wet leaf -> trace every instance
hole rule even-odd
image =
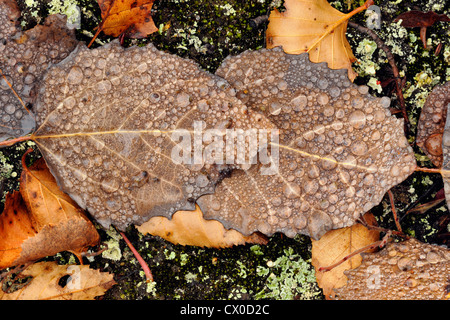
[[[92,269],[88,266],[78,265],[59,265],[55,262],[39,262],[30,266],[19,275],[22,277],[32,276],[28,284],[13,292],[7,294],[0,288],[0,300],[92,300],[96,297],[101,296],[110,288],[115,284],[112,274]]]
[[[154,0],[97,0],[101,10],[102,22],[99,28],[107,35],[117,37],[122,34],[129,38],[143,38],[152,33],[158,31],[158,29],[155,25],[151,16],[151,11]]]
[[[15,1],[1,1],[0,6],[0,26],[1,24],[0,38],[3,42],[0,57],[0,94],[2,98],[0,112],[0,141],[18,137],[31,133],[35,128],[35,123],[33,115],[23,105],[33,106],[37,91],[37,85],[41,78],[43,73],[50,64],[59,62],[69,54],[75,47],[77,42],[74,35],[74,31],[66,28],[66,17],[61,15],[53,15],[48,17],[43,25],[39,25],[22,33],[17,22],[20,12]]]
[[[258,234],[254,234],[246,237],[235,230],[226,230],[221,223],[215,220],[205,220],[201,211],[197,207],[195,211],[179,211],[174,214],[170,220],[164,217],[154,217],[142,225],[137,227],[140,232],[144,234],[148,233],[154,235],[159,236],[175,244],[204,247],[223,248],[248,243],[267,244],[266,238]]]
[[[422,109],[418,123],[418,126],[416,138],[416,143],[430,159],[434,165],[439,169],[442,165],[443,160],[442,145],[442,138],[447,117],[447,106],[450,101],[450,82],[448,82],[443,85],[437,85],[429,95]]]
[[[337,299],[344,300],[445,300],[447,294],[448,276],[450,272],[450,250],[444,247],[421,243],[414,238],[400,243],[388,243],[384,249],[377,253],[364,254],[362,263],[358,268],[345,272],[348,278],[347,285],[335,290]]]
[[[326,298],[334,297],[334,293],[333,289],[343,287],[347,282],[347,278],[344,273],[345,270],[353,269],[357,267],[361,264],[362,258],[361,254],[356,255],[329,271],[319,271],[319,267],[324,267],[332,265],[338,262],[355,251],[371,244],[379,239],[379,232],[369,229],[361,224],[352,225],[354,226],[329,231],[317,241],[312,240],[312,264],[316,270],[316,276],[319,287],[321,287]],[[376,224],[375,218],[370,213],[363,216],[367,221],[370,220]]]
[[[130,224],[140,225],[155,215],[169,217],[178,210],[195,210],[195,198],[203,194],[213,193],[216,184],[234,168],[239,168],[239,164],[211,164],[203,153],[202,133],[209,129],[273,129],[274,125],[262,115],[251,111],[236,97],[234,91],[225,80],[199,69],[198,65],[191,61],[159,51],[154,46],[122,48],[117,40],[105,46],[90,50],[81,44],[71,55],[71,59],[67,59],[50,69],[42,83],[41,92],[35,110],[39,127],[32,137],[37,144],[63,191],[68,193],[81,207],[86,209],[106,228],[112,223],[122,231]],[[218,135],[218,139],[225,143],[225,137]],[[235,158],[236,151],[232,150],[231,157]],[[53,82],[58,80],[59,86],[54,86]],[[253,157],[249,152],[248,159]]]
[[[20,194],[15,193],[8,199],[12,201],[5,204],[5,211],[0,216],[1,222],[0,245],[0,268],[23,264],[37,260],[46,256],[50,256],[62,251],[71,251],[80,258],[80,254],[86,251],[89,246],[97,245],[99,236],[95,228],[83,212],[69,196],[60,190],[42,158],[29,168],[24,168],[21,178]]]
[[[234,171],[217,186],[214,194],[201,196],[197,201],[206,219],[217,219],[227,228],[233,228],[246,235],[256,231],[269,235],[279,231],[293,238],[298,232],[318,239],[329,230],[346,227],[354,224],[355,220],[374,206],[379,204],[387,190],[402,181],[415,170],[414,155],[403,134],[403,121],[390,115],[388,98],[375,98],[368,94],[368,87],[353,85],[348,79],[345,70],[331,70],[324,64],[310,63],[307,54],[288,55],[278,48],[270,50],[248,51],[238,56],[227,58],[216,73],[225,78],[237,90],[237,96],[252,109],[263,113],[280,129],[279,140],[270,140],[270,150],[278,152],[277,158],[271,153],[271,164],[275,171],[265,175],[261,167],[255,166],[245,171]]]
[[[355,14],[365,9],[371,5],[374,1],[367,1],[365,5],[346,15],[335,9],[325,0],[310,1],[296,0],[288,0],[284,2],[286,10],[281,12],[276,9],[270,13],[269,24],[266,32],[267,48],[273,48],[281,45],[286,53],[297,54],[308,52],[311,62],[327,62],[330,69],[338,69],[347,68],[349,80],[353,81],[357,74],[352,69],[351,64],[356,61],[346,37],[346,32],[348,19]]]

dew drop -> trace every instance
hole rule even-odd
[[[118,190],[119,188],[119,183],[116,179],[112,178],[103,178],[100,184],[102,190],[108,193],[112,193]]]
[[[356,129],[361,129],[365,126],[366,122],[366,117],[365,113],[359,110],[355,110],[357,111],[352,112],[349,117],[348,120],[351,125]]]
[[[362,141],[355,141],[351,146],[351,151],[354,155],[358,156],[362,156],[366,154],[368,151],[368,147],[366,143]]]
[[[71,68],[67,77],[67,81],[71,84],[76,85],[74,84],[78,84],[82,81],[83,77],[83,73],[80,67],[75,66]]]

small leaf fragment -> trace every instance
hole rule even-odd
[[[361,254],[356,255],[327,272],[319,271],[319,268],[334,264],[353,252],[374,242],[379,240],[379,232],[369,229],[361,224],[355,224],[354,226],[329,231],[318,240],[312,239],[312,263],[316,270],[316,276],[319,287],[321,287],[326,298],[333,297],[334,293],[333,289],[341,287],[345,285],[347,281],[344,271],[349,269],[353,269],[359,266],[362,260]],[[370,214],[366,214],[364,218],[375,222],[375,218]]]
[[[32,280],[25,286],[11,293],[6,293],[0,288],[0,300],[92,300],[96,297],[101,296],[110,288],[115,284],[112,274],[92,269],[84,265],[59,265],[55,262],[40,262],[32,265],[22,272],[20,276],[33,276]]]
[[[175,244],[187,245],[203,247],[223,248],[248,243],[253,243],[264,244],[268,241],[264,237],[256,233],[249,236],[245,236],[235,230],[226,230],[220,222],[213,220],[205,220],[201,211],[197,206],[195,211],[179,211],[174,214],[170,220],[164,217],[154,217],[142,225],[137,227],[140,232],[144,234],[148,233],[154,235],[159,236]]]

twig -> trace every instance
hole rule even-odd
[[[142,257],[134,247],[123,232],[119,231],[119,232],[134,255],[140,264],[146,276],[147,280],[147,282],[151,282],[153,281],[153,277],[149,267],[148,266],[148,265]]]
[[[402,87],[400,75],[393,55],[389,48],[383,41],[375,32],[368,28],[362,26],[351,21],[349,21],[348,25],[370,36],[374,40],[378,47],[384,51],[386,55],[393,72],[395,83],[396,93],[403,117],[405,121],[405,126],[409,125],[409,119],[406,110],[406,106],[405,102],[401,88]]]
[[[7,140],[0,142],[0,148],[3,147],[8,147],[14,145],[16,143],[29,140],[32,140],[32,137],[30,136],[23,136],[18,138]]]
[[[399,221],[397,213],[395,206],[393,195],[391,191],[389,190],[388,189],[388,194],[390,201],[392,211],[394,218],[395,223],[398,230],[398,231],[402,232],[402,229],[400,224]]]
[[[441,169],[437,168],[430,168],[420,167],[416,167],[415,171],[430,173],[441,173],[442,171]]]
[[[325,272],[329,271],[338,266],[344,262],[348,260],[354,256],[363,252],[374,249],[378,247],[380,248],[384,247],[391,235],[391,232],[388,232],[382,239],[366,246],[359,249],[342,258],[342,259],[335,263],[329,266],[323,267],[321,267],[317,270],[320,272]]]

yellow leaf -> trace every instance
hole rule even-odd
[[[331,69],[348,69],[349,80],[353,81],[357,74],[352,69],[351,65],[356,59],[345,36],[348,20],[353,15],[364,10],[374,2],[369,0],[362,6],[347,14],[345,14],[335,9],[325,0],[316,0],[312,1],[298,0],[286,0],[284,4],[286,10],[281,12],[276,9],[270,13],[269,24],[266,33],[267,47],[270,48],[281,46],[286,53],[293,54],[309,53],[310,61],[315,63],[326,62]]]
[[[323,289],[323,293],[327,298],[334,297],[333,289],[344,286],[347,282],[347,278],[344,273],[345,270],[353,269],[357,267],[361,264],[362,258],[360,254],[356,255],[327,272],[318,271],[320,267],[325,267],[333,264],[339,261],[346,256],[359,249],[379,240],[379,232],[371,230],[360,224],[355,224],[353,226],[329,231],[317,241],[312,239],[312,263],[316,270],[316,277],[318,285]],[[366,214],[365,219],[374,219],[372,215]]]
[[[25,270],[19,275],[22,277],[32,276],[31,281],[21,288],[10,293],[6,293],[0,288],[0,300],[92,300],[97,296],[101,296],[111,287],[115,284],[112,274],[92,269],[84,265],[59,265],[55,262],[40,262],[32,265]]]
[[[177,211],[170,220],[164,217],[153,217],[147,222],[137,227],[140,232],[144,234],[148,233],[153,235],[162,237],[166,240],[176,244],[218,248],[229,247],[236,245],[248,243],[266,243],[265,238],[255,233],[249,236],[245,236],[235,230],[226,230],[221,223],[215,220],[207,220],[203,219],[203,214],[197,205],[196,211]]]

